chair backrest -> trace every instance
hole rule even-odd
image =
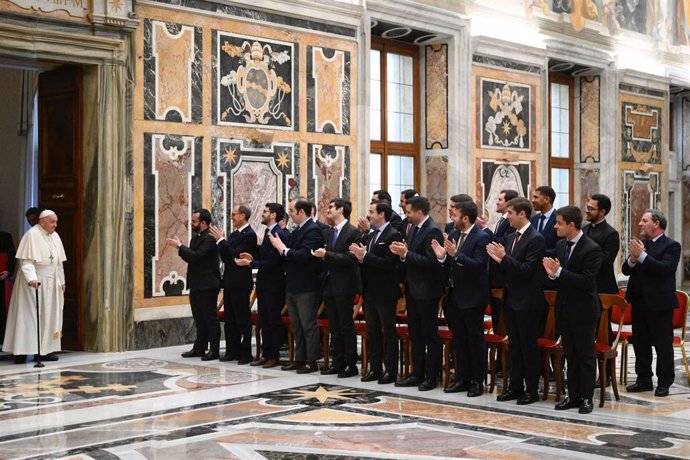
[[[678,308],[674,309],[673,324],[673,329],[680,329],[680,333],[681,341],[685,342],[687,320],[689,304],[688,301],[689,298],[687,293],[683,291],[676,291],[678,302]]]
[[[610,317],[612,322],[617,323],[622,319],[622,324],[628,326],[632,324],[632,305],[626,301],[627,307],[624,312],[619,309],[616,305],[613,305],[610,311]],[[618,296],[625,299],[625,291],[619,290]]]
[[[542,336],[544,338],[552,340],[556,340],[555,333],[556,335],[555,318],[555,303],[556,299],[557,291],[549,291],[544,291],[544,296],[549,306],[549,309],[545,329]]]
[[[609,294],[599,294],[602,306],[602,317],[599,322],[596,338],[597,344],[608,346],[609,342],[609,323],[608,319],[612,310],[617,309],[620,313],[618,321],[618,330],[614,341],[610,348],[616,349],[620,340],[620,335],[624,322],[628,305],[625,299],[619,295]]]
[[[362,309],[363,302],[363,298],[361,295],[357,294],[355,298],[355,302],[353,306],[353,320],[357,321],[358,320],[365,319],[363,314],[361,318],[360,317],[360,313],[363,313],[363,307]]]

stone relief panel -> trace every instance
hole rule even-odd
[[[598,163],[600,160],[600,76],[588,76],[580,78],[580,162],[589,162]]]
[[[307,131],[311,132],[335,134],[350,134],[350,125],[351,77],[350,72],[351,60],[350,53],[346,51],[307,45]]]
[[[447,201],[448,193],[448,156],[444,155],[434,155],[426,157],[426,196],[430,203],[431,208],[429,213],[432,218],[438,225],[442,227],[444,223],[448,221]]]
[[[682,114],[681,132],[682,146],[682,167],[683,171],[690,169],[690,99],[686,97],[683,97],[681,106]]]
[[[147,19],[144,22],[144,118],[148,120],[157,120],[187,123],[201,123],[202,119],[202,28]]]
[[[530,85],[507,81],[503,81],[486,78],[480,78],[479,88],[480,118],[480,136],[482,148],[531,151],[531,89]]]
[[[265,145],[237,139],[213,139],[211,180],[212,198],[212,212],[214,221],[228,234],[235,230],[229,217],[233,207],[240,204],[248,206],[251,210],[250,224],[259,235],[266,228],[261,223],[261,214],[267,202],[277,202],[287,206],[289,199],[298,195],[299,172],[299,149],[297,144],[277,142]]]
[[[487,159],[483,159],[478,162],[479,174],[476,176],[480,178],[477,184],[476,197],[481,198],[477,200],[480,207],[480,213],[487,221],[490,228],[494,228],[501,216],[495,210],[495,205],[501,190],[509,189],[516,190],[520,196],[527,197],[535,179],[533,162],[528,161],[506,162]]]
[[[448,44],[436,44],[425,46],[425,78],[426,149],[448,149]]]
[[[179,257],[177,248],[166,243],[166,238],[177,236],[185,244],[189,244],[192,236],[191,223],[192,210],[201,206],[202,148],[202,137],[182,136],[145,133],[144,138],[144,219],[145,297],[180,296],[188,293],[186,282],[187,264]]]
[[[213,124],[229,126],[258,127],[285,130],[298,130],[296,103],[299,99],[296,93],[298,88],[297,68],[298,58],[297,53],[298,47],[293,43],[243,36],[227,32],[213,31],[213,91]]]
[[[313,144],[308,144],[308,179],[307,183],[308,191],[307,198],[317,205],[318,213],[317,218],[324,223],[327,208],[329,203],[332,199],[340,197],[351,201],[350,164],[350,151],[348,146]]]
[[[599,169],[583,169],[579,171],[580,179],[580,188],[579,205],[582,210],[584,210],[590,196],[599,192],[599,179],[600,173]]]
[[[635,101],[621,100],[621,161],[642,163],[661,164],[662,148],[662,110],[660,106],[663,101],[651,100],[647,103]],[[644,100],[638,96],[637,100]]]
[[[647,174],[636,171],[622,170],[622,230],[621,235],[622,245],[622,261],[628,257],[627,242],[630,238],[634,237],[639,238],[639,233],[637,229],[637,225],[646,209],[657,208],[660,206],[660,196],[661,192],[660,183],[660,172],[651,172]]]

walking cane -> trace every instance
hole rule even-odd
[[[41,361],[40,336],[40,318],[39,299],[39,295],[38,288],[40,287],[40,283],[38,283],[36,289],[35,295],[36,299],[37,326],[37,338],[38,352],[35,358],[35,363],[34,368],[41,368],[45,366]]]

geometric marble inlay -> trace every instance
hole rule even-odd
[[[580,199],[579,206],[584,209],[589,198],[594,194],[599,192],[599,169],[584,169],[580,171]]]
[[[350,108],[350,52],[313,46],[307,46],[307,131],[312,132],[336,134],[349,134],[350,130],[349,122]]]
[[[661,164],[662,108],[647,105],[627,102],[622,102],[621,108],[622,122],[621,130],[622,136],[622,161],[657,164]]]
[[[530,180],[531,174],[531,162],[527,161],[520,161],[508,163],[492,160],[480,160],[481,181],[477,185],[477,196],[482,197],[482,204],[483,210],[482,214],[488,222],[490,228],[494,228],[501,216],[500,214],[495,211],[497,198],[500,194],[501,190],[514,190],[518,192],[519,196],[527,197],[531,186]]]
[[[481,106],[481,123],[478,127],[481,132],[481,148],[520,150],[530,150],[530,120],[531,86],[512,82],[502,81],[481,77],[480,82]]]
[[[446,222],[448,214],[446,208],[448,189],[448,156],[443,155],[426,156],[426,196],[430,203],[430,210],[429,214],[435,222]]]
[[[580,162],[599,162],[600,126],[600,76],[580,77]]]
[[[183,244],[188,245],[192,236],[191,223],[191,213],[201,204],[201,161],[202,137],[182,136],[146,133],[144,143],[145,159],[144,192],[145,297],[176,296],[188,294],[186,283],[187,264],[179,257],[177,248],[166,243],[166,238],[179,237]]]
[[[638,225],[646,209],[657,209],[660,204],[660,172],[651,172],[647,174],[636,171],[622,170],[622,228],[621,241],[626,242],[633,238],[639,238]],[[627,244],[621,244],[623,261],[628,257],[628,253]]]
[[[425,67],[426,77],[425,81],[426,133],[426,149],[448,149],[448,44],[434,44],[425,47]]]
[[[308,144],[308,198],[317,205],[319,220],[324,221],[329,202],[336,198],[350,199],[350,158],[349,147],[345,146],[314,144]]]

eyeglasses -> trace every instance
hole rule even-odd
[[[598,208],[595,208],[590,206],[586,206],[586,210],[589,211],[598,211]]]

